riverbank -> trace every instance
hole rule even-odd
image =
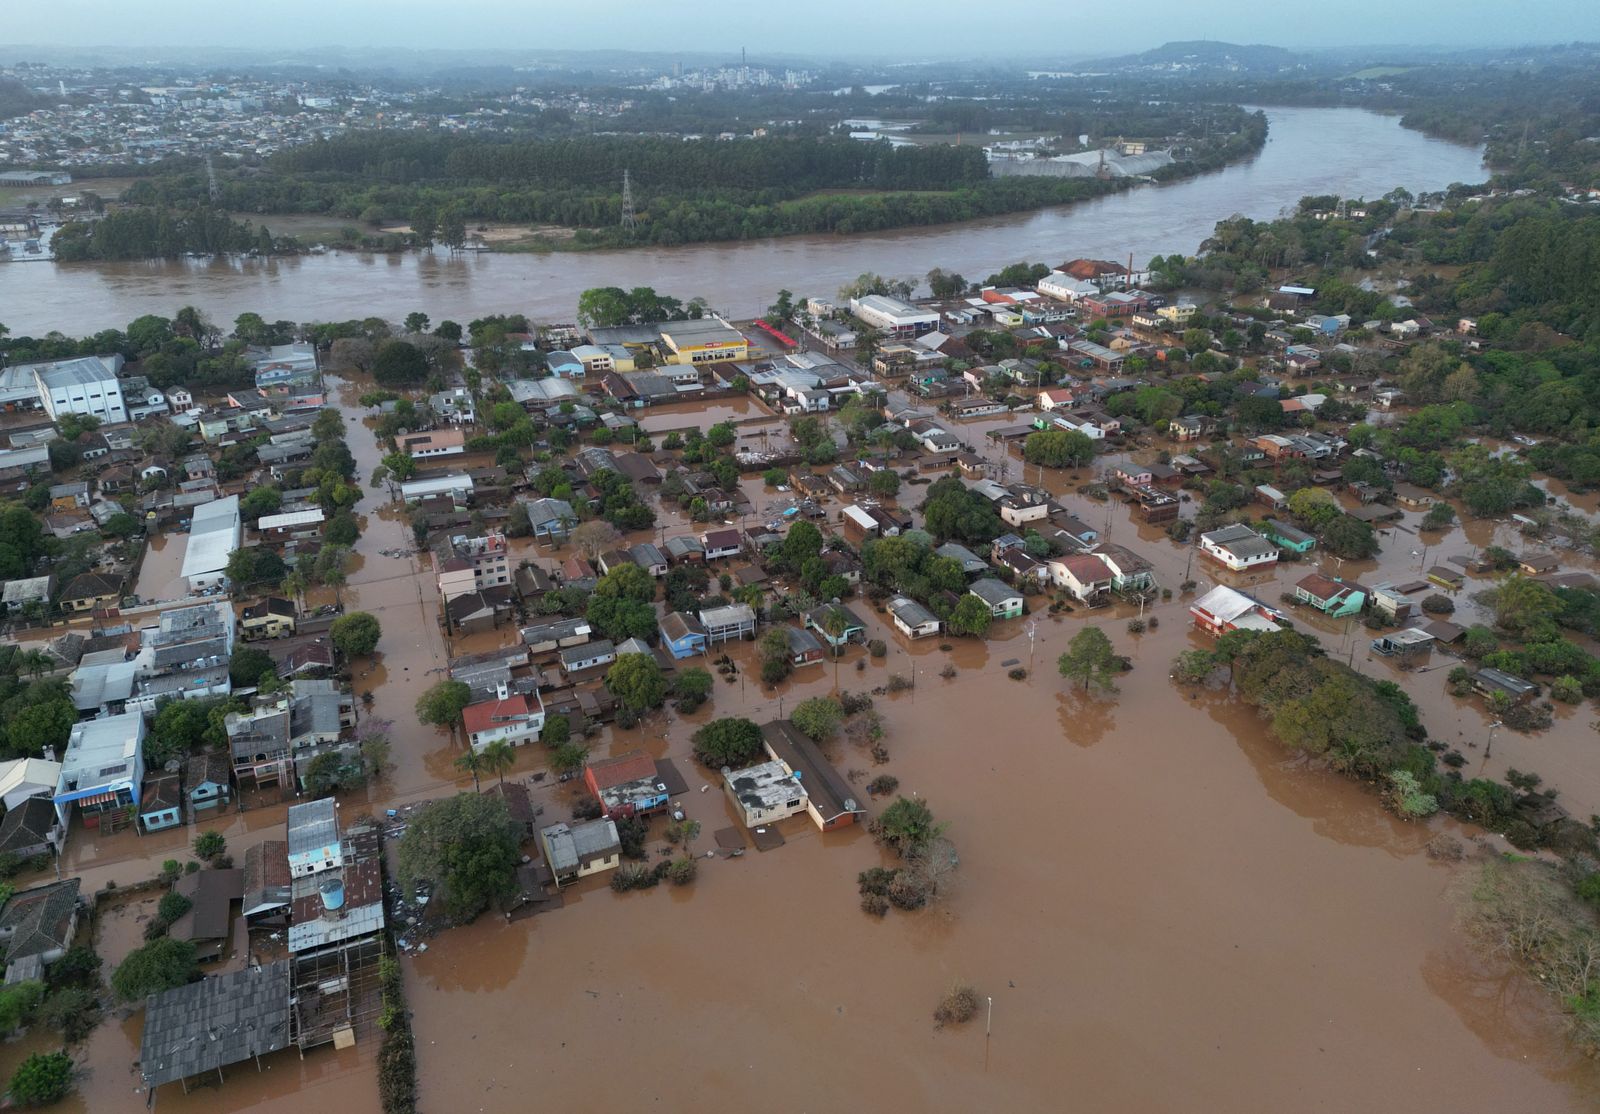
[[[245,311],[299,321],[359,319],[374,314],[397,320],[414,311],[464,322],[493,313],[522,313],[541,321],[570,321],[578,296],[585,288],[618,285],[620,276],[646,274],[655,289],[683,298],[701,296],[726,316],[748,318],[764,312],[780,286],[802,295],[829,296],[864,272],[921,278],[933,265],[979,277],[1020,259],[1062,260],[1077,257],[1148,260],[1152,255],[1190,254],[1231,214],[1269,220],[1307,195],[1378,196],[1401,184],[1415,193],[1482,178],[1481,149],[1430,140],[1386,117],[1355,109],[1270,109],[1270,138],[1257,158],[1186,182],[1114,193],[1082,204],[944,227],[843,236],[800,236],[670,248],[536,253],[345,253],[265,259],[190,260],[0,268],[0,317],[16,337],[59,330],[73,336],[122,326],[147,312],[167,316],[188,303],[224,324]]]

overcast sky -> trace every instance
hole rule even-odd
[[[753,58],[765,52],[869,56],[881,61],[934,56],[1085,54],[1142,50],[1165,41],[1204,38],[1305,48],[1370,44],[1505,45],[1600,39],[1600,2],[1593,0],[1340,0],[1324,5],[1273,0],[1145,0],[1119,9],[1083,0],[1055,0],[1019,6],[973,4],[970,0],[815,0],[787,5],[729,0],[260,0],[240,3],[211,0],[55,0],[7,23],[10,41],[84,46],[169,47],[187,44],[256,48],[317,45],[604,50],[736,51],[743,45]]]

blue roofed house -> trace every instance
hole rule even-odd
[[[557,350],[549,353],[547,357],[547,366],[552,376],[564,379],[582,379],[585,374],[584,364],[571,351]]]
[[[544,497],[526,501],[531,529],[535,537],[565,537],[579,521],[570,503],[559,499]]]
[[[680,660],[704,653],[708,642],[708,635],[705,627],[697,617],[683,612],[673,611],[664,616],[660,623],[660,628],[663,644],[673,657]]]

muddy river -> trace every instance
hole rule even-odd
[[[668,248],[557,254],[391,255],[343,253],[272,260],[169,261],[144,263],[0,266],[0,317],[15,335],[41,335],[55,328],[75,336],[123,325],[144,313],[169,314],[190,303],[221,324],[246,311],[300,321],[402,316],[415,310],[463,322],[495,312],[523,312],[540,321],[571,321],[578,293],[589,287],[643,283],[684,298],[703,296],[718,310],[744,318],[763,311],[781,286],[801,295],[829,295],[864,271],[919,278],[936,265],[978,278],[1020,258],[1055,263],[1079,256],[1146,261],[1154,254],[1193,253],[1219,220],[1237,213],[1268,220],[1308,195],[1378,196],[1400,185],[1417,192],[1484,179],[1480,149],[1435,140],[1400,127],[1397,119],[1354,109],[1272,108],[1270,139],[1257,158],[1193,180],[1129,191],[1078,205],[954,225],[848,237],[812,236]]]

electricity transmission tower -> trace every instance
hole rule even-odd
[[[631,186],[630,170],[625,169],[624,174],[621,204],[621,226],[624,231],[632,233],[637,230],[637,218],[635,210]]]
[[[214,166],[212,156],[208,153],[205,159],[205,166],[208,178],[208,189],[210,201],[214,204],[221,200],[221,191]]]

